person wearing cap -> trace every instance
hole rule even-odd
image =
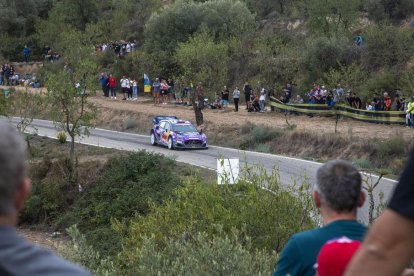
[[[31,181],[26,177],[25,148],[25,142],[17,132],[15,127],[4,121],[0,121],[0,218],[0,275],[42,275],[46,276],[59,275],[91,275],[88,271],[69,262],[49,251],[36,246],[28,242],[20,236],[16,228],[19,212],[22,208],[29,194],[31,187]]]
[[[414,275],[413,270],[406,270],[414,256],[414,183],[413,179],[414,167],[414,150],[412,150],[407,165],[402,173],[398,184],[395,189],[387,208],[374,223],[363,242],[361,247],[349,264],[345,273],[346,276],[363,275],[371,276],[408,275]]]
[[[314,187],[313,196],[314,204],[319,210],[323,219],[323,227],[295,234],[290,239],[281,253],[275,268],[273,275],[277,276],[296,275],[314,276],[316,259],[321,248],[327,241],[343,236],[353,240],[361,241],[365,234],[367,227],[357,222],[357,209],[363,205],[365,199],[365,195],[362,190],[362,177],[358,170],[348,162],[340,160],[335,160],[327,163],[318,169],[317,174],[317,180]]]

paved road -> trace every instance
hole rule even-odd
[[[301,182],[306,178],[311,184],[315,183],[315,174],[321,163],[293,158],[277,155],[253,152],[220,147],[210,145],[208,150],[178,151],[171,151],[162,147],[155,147],[150,145],[148,136],[100,129],[93,129],[90,136],[82,138],[78,141],[79,143],[131,151],[144,150],[160,153],[173,158],[178,161],[213,170],[217,169],[217,158],[236,158],[240,159],[242,168],[245,164],[262,166],[269,172],[276,167],[279,171],[281,182],[285,185],[292,185],[293,181]],[[43,120],[35,120],[32,125],[37,128],[38,135],[55,138],[57,131],[52,122]],[[386,179],[382,179],[375,193],[377,198],[380,191],[384,194],[384,198],[388,199],[396,183],[394,180]],[[365,204],[359,215],[360,221],[367,221],[368,215],[368,204]],[[11,120],[16,122],[16,118]]]

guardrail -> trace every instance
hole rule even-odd
[[[342,104],[337,104],[331,107],[325,104],[287,104],[283,103],[275,98],[271,97],[270,100],[270,105],[274,108],[284,111],[296,112],[297,113],[309,115],[330,116],[336,116],[338,115],[362,121],[375,123],[396,124],[405,124],[406,120],[406,113],[403,111],[373,111],[353,108]]]

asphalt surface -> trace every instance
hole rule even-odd
[[[172,151],[160,146],[151,146],[148,136],[101,129],[92,129],[89,137],[82,137],[77,142],[84,144],[130,151],[146,150],[163,154],[181,162],[213,170],[217,170],[217,158],[239,158],[241,169],[246,165],[252,166],[262,166],[269,172],[276,168],[279,172],[280,178],[282,185],[291,185],[295,182],[300,183],[303,181],[307,181],[312,184],[316,182],[316,171],[323,164],[316,162],[277,155],[226,148],[209,145],[209,149],[205,150],[186,150]],[[47,136],[51,138],[56,138],[57,131],[52,122],[43,120],[34,120],[31,126],[37,128],[37,134],[41,136]],[[375,195],[377,203],[379,193],[383,193],[385,201],[389,198],[396,183],[396,181],[384,178],[375,190]],[[368,222],[368,203],[366,202],[358,216],[361,221]],[[17,123],[17,119],[10,119],[13,123]],[[376,178],[374,175],[373,179],[375,182]]]

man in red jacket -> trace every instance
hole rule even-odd
[[[109,86],[111,93],[111,99],[116,99],[116,78],[111,74],[110,74],[109,78],[108,82],[109,80]]]

